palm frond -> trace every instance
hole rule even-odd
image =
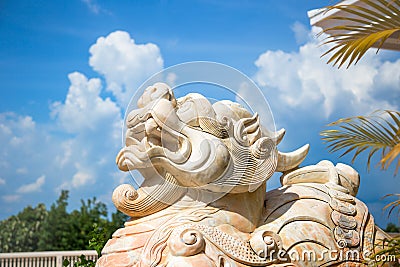
[[[391,202],[384,207],[383,210],[388,210],[388,216],[390,216],[392,212],[396,209],[398,210],[398,213],[400,213],[400,194],[389,194],[384,197],[384,198],[391,197],[397,197],[398,199]]]
[[[382,240],[381,239],[382,243],[381,247],[377,253],[372,254],[369,258],[365,263],[369,266],[399,266],[398,264],[400,260],[400,237],[394,237],[396,238]]]
[[[325,130],[320,133],[324,142],[328,144],[328,148],[330,152],[335,152],[340,150],[344,150],[340,157],[354,151],[352,162],[362,153],[368,151],[367,163],[368,171],[370,168],[371,157],[377,153],[375,152],[382,151],[381,158],[379,163],[382,169],[387,169],[391,164],[400,154],[400,112],[387,110],[385,111],[377,111],[368,116],[359,116],[341,119],[327,125],[336,128]],[[400,164],[398,159],[394,175],[396,175]]]
[[[379,50],[389,37],[400,31],[400,0],[358,0],[364,5],[350,5],[340,4],[326,8],[329,11],[335,9],[342,11],[347,15],[341,16],[329,16],[322,20],[336,20],[344,22],[344,24],[324,29],[320,34],[325,33],[331,35],[325,39],[324,44],[334,44],[333,47],[323,54],[322,57],[333,52],[333,55],[328,59],[328,64],[332,62],[333,66],[338,65],[338,69],[348,60],[347,69],[352,63],[356,64],[366,52],[370,48],[375,45]]]
[[[390,239],[376,240],[381,242],[381,244],[377,245],[375,248],[376,253],[372,254],[369,258],[365,263],[369,266],[399,266],[400,260],[400,236],[394,237]],[[400,214],[400,194],[389,194],[383,197],[385,198],[390,197],[397,197],[398,199],[386,205],[383,209],[389,211],[388,217],[396,208]]]

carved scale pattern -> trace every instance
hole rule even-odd
[[[350,247],[357,247],[360,243],[360,235],[357,229],[358,224],[354,217],[357,212],[355,198],[349,194],[349,191],[345,188],[339,185],[329,182],[325,184],[328,188],[328,193],[331,199],[329,204],[332,209],[331,218],[335,225],[336,225],[333,231],[334,236],[337,243],[341,248]]]
[[[266,257],[261,257],[257,255],[250,245],[249,241],[244,241],[237,239],[222,231],[217,228],[199,224],[185,224],[175,229],[172,235],[179,235],[183,231],[187,229],[194,229],[198,231],[203,234],[204,238],[210,242],[215,246],[221,250],[228,256],[236,261],[247,265],[254,266],[266,266],[278,262],[278,260],[268,256]]]

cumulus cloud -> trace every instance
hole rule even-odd
[[[399,188],[399,180],[391,179],[392,173],[384,172],[374,169],[370,173],[366,173],[366,159],[361,157],[353,164],[351,164],[351,154],[339,159],[340,153],[329,154],[318,133],[325,128],[326,124],[340,118],[358,115],[366,115],[377,109],[399,109],[400,93],[398,89],[400,85],[400,58],[391,58],[383,50],[378,54],[371,50],[354,66],[339,69],[326,64],[328,57],[319,58],[329,47],[320,46],[320,41],[310,37],[297,51],[288,52],[277,50],[268,50],[261,54],[255,62],[257,70],[253,78],[260,87],[270,104],[278,128],[286,128],[287,134],[278,148],[283,151],[291,151],[306,143],[311,145],[309,154],[302,165],[314,164],[323,159],[330,160],[335,163],[340,162],[349,164],[359,171],[362,177],[362,181],[358,196],[367,203],[380,202],[380,206],[373,207],[372,210],[378,223],[382,225],[386,222],[379,214],[383,204],[381,197],[386,194],[392,193],[393,188]],[[313,28],[311,33],[306,33],[301,25],[296,24],[293,28],[299,42],[306,36],[314,37],[320,29]],[[245,99],[253,94],[247,90],[241,90],[240,93]],[[376,176],[387,181],[376,186]],[[276,181],[271,181],[270,185],[274,186]]]
[[[103,75],[107,82],[107,89],[112,92],[121,106],[126,107],[134,91],[148,78],[163,68],[163,59],[157,45],[151,43],[143,44],[136,44],[134,39],[126,32],[122,31],[111,32],[108,36],[98,38],[96,43],[90,47],[90,52],[91,56],[88,62],[93,69]]]
[[[36,125],[31,116],[23,116],[16,114],[12,112],[0,113],[0,140],[6,140],[7,144],[12,146],[15,148],[21,146],[28,145],[33,139],[33,137],[36,131]],[[6,143],[2,143],[3,145]]]
[[[121,135],[122,131],[122,113],[133,93],[144,80],[154,73],[162,69],[163,61],[158,47],[153,44],[136,44],[126,32],[116,31],[105,37],[100,37],[90,49],[91,56],[89,61],[94,70],[103,75],[107,84],[107,90],[111,91],[117,101],[107,97],[103,97],[104,91],[101,79],[97,78],[89,78],[79,72],[73,72],[68,75],[70,85],[65,100],[54,102],[51,106],[51,113],[52,117],[59,127],[57,131],[62,137],[56,141],[57,152],[52,158],[48,160],[58,173],[55,181],[59,184],[53,187],[59,189],[80,190],[100,181],[100,178],[114,175],[116,168],[114,162],[115,157],[122,143]],[[23,123],[27,128],[30,124],[29,118]],[[3,131],[7,131],[4,125]],[[63,134],[64,131],[70,135]]]
[[[76,188],[77,188],[90,183],[91,185],[95,180],[92,174],[84,170],[82,171],[80,171],[75,174],[72,179],[72,186]]]
[[[292,31],[294,32],[296,41],[298,44],[302,44],[308,41],[310,37],[310,32],[307,27],[303,24],[297,21],[291,26]]]
[[[3,180],[0,183],[6,183],[0,187],[0,192],[2,196],[0,199],[0,217],[1,219],[23,209],[27,205],[33,205],[38,202],[44,202],[49,205],[57,196],[50,193],[42,194],[42,198],[38,199],[37,194],[28,194],[32,192],[44,191],[47,192],[59,184],[61,180],[65,178],[63,175],[67,176],[70,168],[62,169],[53,161],[60,152],[60,137],[54,135],[53,130],[55,127],[54,122],[46,123],[40,123],[36,121],[30,116],[16,114],[11,112],[0,113],[0,142],[3,146],[0,150],[0,174]],[[33,176],[37,179],[28,180]]]
[[[102,78],[95,77],[91,78],[80,72],[73,72],[68,75],[70,85],[65,98],[50,105],[51,122],[39,123],[31,116],[17,114],[12,112],[0,113],[0,142],[2,146],[0,153],[0,185],[3,203],[14,203],[7,209],[0,210],[0,217],[4,217],[36,200],[33,194],[26,194],[40,190],[48,192],[48,200],[44,199],[39,200],[49,203],[55,199],[60,190],[70,190],[72,207],[74,199],[79,206],[79,199],[107,193],[111,195],[111,191],[121,180],[127,180],[128,174],[119,171],[115,164],[115,158],[122,144],[122,113],[133,93],[142,82],[163,68],[163,61],[159,48],[154,43],[138,44],[125,32],[117,31],[99,39],[90,49],[90,64],[96,72],[104,76],[106,84],[103,88]],[[86,0],[86,4],[95,11],[96,2]],[[28,177],[39,177],[36,181],[29,183],[25,182]]]
[[[62,152],[57,155],[55,159],[56,164],[61,167],[64,167],[70,162],[73,155],[73,147],[74,141],[70,139],[68,140],[66,140],[61,143],[60,146]]]
[[[13,195],[6,195],[2,197],[3,201],[8,202],[6,203],[10,203],[15,202],[19,200],[21,196],[20,195],[16,195],[17,194]]]
[[[120,107],[109,98],[104,98],[101,96],[102,86],[100,79],[96,78],[88,79],[84,74],[77,72],[69,74],[70,86],[66,98],[64,102],[57,102],[52,105],[52,113],[53,117],[59,124],[64,129],[68,132],[74,134],[74,137],[64,140],[59,144],[60,152],[54,160],[60,168],[68,170],[71,176],[63,179],[62,185],[65,189],[82,187],[89,184],[93,184],[97,178],[102,176],[101,172],[112,166],[113,160],[118,150],[122,123]],[[109,164],[100,164],[105,160]]]
[[[113,122],[120,118],[120,108],[109,98],[102,99],[100,95],[102,87],[100,79],[96,78],[89,79],[84,75],[78,72],[75,72],[68,75],[71,84],[64,103],[56,102],[52,105],[52,114],[64,129],[71,133],[80,133],[88,131],[92,132],[99,129],[102,125],[107,125],[107,122]]]
[[[0,113],[0,134],[4,136],[13,134],[13,129],[20,131],[31,131],[35,129],[36,124],[31,116],[27,116],[19,115],[15,113],[11,112],[3,112],[5,113]]]
[[[21,128],[28,130],[30,130],[34,129],[36,124],[33,120],[32,117],[28,116],[24,116],[26,117],[21,118],[20,123]]]
[[[254,78],[267,94],[279,100],[279,105],[274,106],[279,109],[306,110],[328,117],[335,112],[339,112],[343,114],[364,114],[376,109],[389,109],[397,107],[387,98],[377,98],[376,95],[381,93],[384,88],[393,92],[399,86],[399,73],[393,74],[394,70],[400,69],[400,60],[393,62],[384,62],[372,51],[366,54],[358,64],[348,69],[338,69],[326,64],[327,58],[319,58],[327,50],[327,46],[319,46],[318,40],[312,39],[300,47],[298,52],[267,51],[260,55],[255,64],[258,68]],[[314,28],[313,33],[318,31]]]
[[[46,132],[45,127],[39,127],[33,119],[32,117],[20,115],[10,112],[6,113],[0,113],[0,143],[2,144],[2,148],[0,151],[0,160],[1,174],[3,177],[14,177],[20,175],[28,174],[28,169],[33,170],[34,174],[32,175],[41,175],[34,172],[40,168],[44,168],[47,157],[51,158],[54,154],[53,154],[55,146],[49,144],[53,141],[49,134]],[[46,153],[40,153],[40,151],[46,151]]]
[[[21,193],[23,194],[27,193],[36,192],[40,191],[45,182],[45,177],[46,176],[42,175],[34,182],[29,184],[23,185],[17,189],[17,193]]]

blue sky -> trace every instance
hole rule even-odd
[[[319,136],[326,124],[344,116],[367,114],[376,109],[399,109],[400,53],[383,51],[376,55],[371,51],[356,67],[338,70],[327,65],[320,56],[326,48],[320,47],[314,37],[318,30],[310,28],[307,14],[308,10],[332,4],[335,1],[211,1],[102,1],[82,0],[60,1],[0,1],[0,79],[2,87],[0,103],[0,220],[14,214],[26,206],[44,202],[49,206],[58,196],[61,189],[70,189],[70,208],[78,208],[80,199],[94,196],[111,206],[111,191],[120,183],[130,181],[128,176],[118,171],[113,160],[121,145],[121,123],[129,96],[147,78],[161,69],[184,62],[201,60],[218,62],[232,66],[254,79],[268,99],[278,127],[288,129],[280,149],[286,151],[310,142],[311,149],[305,164],[314,164],[323,159],[349,163],[350,157],[338,159],[339,154],[328,154]],[[373,166],[371,172],[366,172],[366,158],[361,158],[353,165],[361,174],[361,186],[358,197],[368,204],[379,225],[385,226],[388,220],[381,208],[390,200],[381,200],[382,195],[399,192],[400,178],[392,176],[392,171],[382,172]],[[279,183],[275,176],[268,185],[275,188]]]

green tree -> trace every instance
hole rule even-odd
[[[43,223],[41,231],[41,238],[38,243],[38,250],[42,251],[53,250],[72,250],[74,246],[71,242],[71,234],[73,229],[71,223],[71,218],[67,211],[69,191],[63,190],[60,195],[57,201],[51,207],[46,218]]]
[[[389,223],[385,229],[386,232],[393,233],[399,233],[400,231],[400,227],[398,227],[393,223]]]
[[[90,249],[88,239],[90,234],[93,230],[94,226],[101,228],[107,228],[108,223],[107,216],[107,209],[105,204],[97,201],[95,197],[86,201],[81,200],[81,205],[80,210],[74,210],[70,215],[70,224],[73,229],[71,233],[74,233],[70,237],[74,240],[74,244],[72,249]]]
[[[34,251],[38,249],[38,243],[40,239],[40,232],[43,224],[41,223],[47,218],[47,212],[46,208],[44,204],[38,204],[38,206],[34,208],[30,206],[27,207],[22,211],[16,215],[9,218],[0,222],[0,252],[11,252]]]
[[[129,217],[118,211],[111,214],[111,220],[109,220],[106,205],[95,198],[89,199],[85,201],[81,199],[81,207],[69,213],[67,210],[69,192],[65,190],[61,192],[57,201],[47,211],[44,204],[40,204],[35,208],[29,206],[19,213],[0,222],[0,252],[46,251],[57,250],[76,250],[95,249],[99,254],[102,248],[115,230],[121,227]]]
[[[124,224],[130,217],[127,215],[123,213],[118,210],[115,211],[117,212],[112,213],[111,216],[111,220],[108,224],[107,229],[107,234],[109,237],[112,236],[113,232],[118,229],[124,226]]]

